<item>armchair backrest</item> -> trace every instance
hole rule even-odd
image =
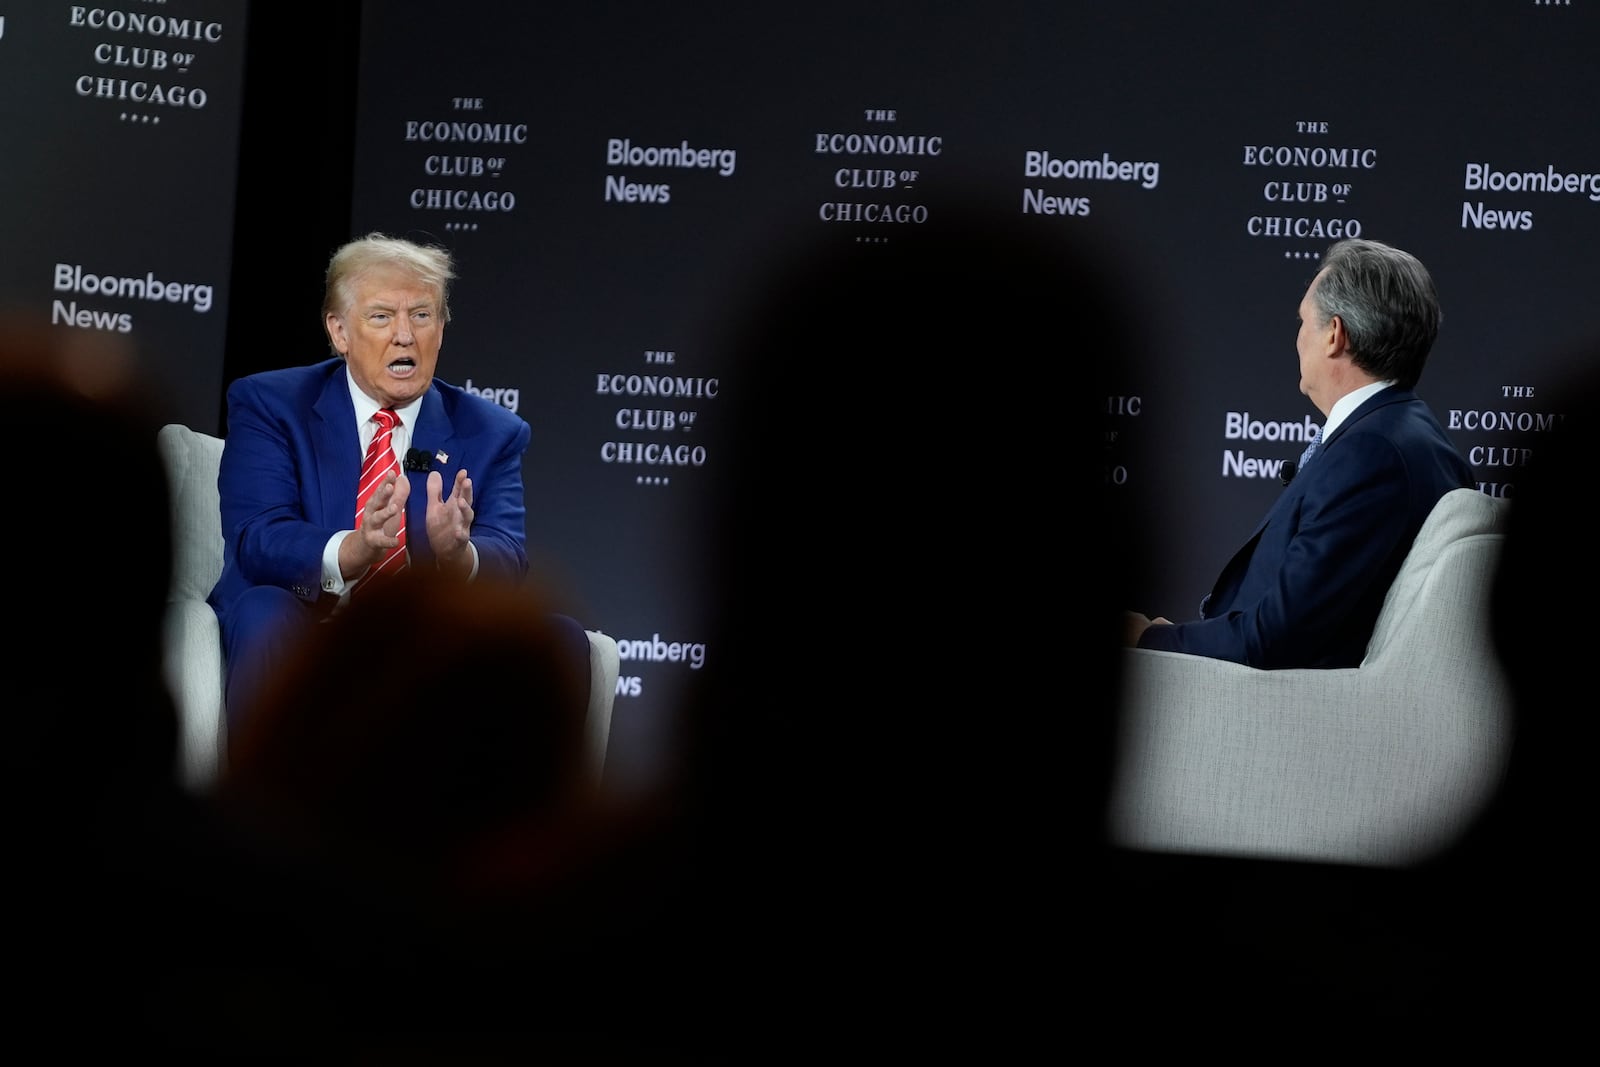
[[[217,476],[224,442],[221,438],[201,433],[179,424],[167,424],[158,431],[158,445],[170,483],[174,561],[168,601],[206,600],[221,573],[223,553]]]
[[[1411,645],[1412,631],[1421,626],[1432,630],[1435,636],[1447,635],[1465,626],[1474,632],[1465,636],[1488,639],[1485,596],[1504,539],[1509,501],[1490,496],[1474,488],[1460,488],[1444,495],[1425,521],[1386,596],[1361,667],[1379,664],[1396,649]],[[1427,619],[1419,617],[1418,604],[1460,604],[1460,611],[1444,618],[1432,611]],[[1434,595],[1440,583],[1454,583],[1458,588]]]

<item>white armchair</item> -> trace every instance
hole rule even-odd
[[[158,445],[171,490],[174,559],[165,620],[165,674],[177,706],[180,726],[180,778],[191,790],[206,791],[221,772],[226,749],[222,652],[219,623],[206,598],[221,572],[223,545],[217,480],[224,440],[177,424],[167,424],[158,431]],[[588,727],[590,748],[596,775],[603,767],[621,658],[615,641],[605,633],[590,630],[591,673]]]
[[[1153,650],[1125,650],[1121,744],[1110,815],[1112,842],[1132,849],[1392,867],[1421,862],[1457,841],[1497,790],[1509,758],[1512,704],[1489,627],[1489,600],[1510,503],[1467,488],[1448,493],[1429,515],[1387,596],[1365,657],[1359,668],[1260,670],[1230,662]]]

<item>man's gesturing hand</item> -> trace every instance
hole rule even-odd
[[[449,500],[442,499],[443,480],[440,471],[429,472],[427,485],[426,530],[440,569],[452,573],[464,575],[471,569],[472,555],[468,546],[474,517],[472,484],[466,470],[457,470]]]
[[[354,578],[379,561],[386,553],[397,545],[399,528],[409,494],[409,481],[394,472],[385,476],[369,498],[354,534],[345,538],[339,549],[340,572],[347,578]]]

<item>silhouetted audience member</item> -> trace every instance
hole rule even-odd
[[[729,422],[714,447],[728,468],[714,544],[716,611],[703,691],[692,709],[687,791],[702,817],[702,921],[691,925],[719,1013],[776,1036],[788,1050],[820,1051],[846,1039],[884,1050],[1019,1053],[1040,1037],[1036,1024],[1057,1012],[1058,983],[1036,977],[1065,959],[1083,959],[1082,909],[1102,900],[1105,802],[1112,759],[1121,616],[1115,591],[1133,555],[1105,474],[1108,382],[1135,359],[1115,254],[1008,212],[970,209],[954,197],[923,227],[901,227],[870,241],[845,232],[812,233],[753,272],[721,341]]]
[[[438,1038],[456,1049],[562,1052],[580,1034],[587,1047],[609,1048],[606,1025],[629,1026],[599,990],[620,949],[598,952],[629,927],[628,898],[649,892],[620,871],[644,835],[642,819],[603,790],[584,715],[589,678],[577,675],[564,632],[532,589],[499,583],[463,583],[422,568],[403,571],[296,641],[230,747],[230,763],[217,788],[218,808],[265,868],[296,872],[303,892],[282,905],[306,910],[297,955],[284,959],[268,943],[253,946],[257,974],[287,965],[296,981],[280,988],[298,1025],[326,1027],[368,1051]]]
[[[1600,600],[1600,578],[1591,564],[1588,536],[1594,528],[1587,475],[1600,418],[1600,349],[1599,341],[1572,348],[1559,364],[1573,368],[1564,382],[1547,393],[1546,405],[1564,416],[1557,430],[1530,443],[1532,455],[1516,481],[1508,519],[1508,530],[1491,602],[1495,642],[1517,705],[1515,736],[1507,781],[1490,819],[1515,818],[1515,827],[1496,825],[1498,846],[1516,849],[1531,873],[1542,862],[1564,855],[1576,822],[1586,807],[1584,760],[1591,750],[1593,716],[1581,712],[1588,650],[1586,616]]]
[[[450,584],[423,571],[405,573],[351,605],[348,612],[313,630],[266,684],[262,721],[244,723],[233,741],[220,795],[230,808],[331,866],[347,867],[353,877],[376,876],[400,889],[443,891],[490,835],[530,816],[566,811],[595,787],[584,763],[583,709],[571,696],[589,683],[560,659],[552,628],[531,611],[536,601],[527,591],[507,586]],[[391,673],[397,684],[374,683]]]
[[[130,792],[164,791],[170,783],[176,743],[176,719],[161,673],[161,622],[171,559],[167,490],[156,454],[155,422],[138,388],[130,351],[115,344],[33,332],[19,322],[7,327],[0,372],[15,470],[28,473],[33,492],[21,493],[12,516],[17,545],[47,545],[41,557],[15,559],[10,576],[22,610],[7,629],[14,671],[10,690],[18,708],[31,710],[12,720],[27,742],[12,749],[26,754],[17,768],[50,785],[51,808],[60,813],[127,812]],[[45,708],[62,708],[63,714],[43,715]]]
[[[13,1037],[18,1046],[93,1049],[109,1046],[152,1048],[180,1009],[158,1000],[173,954],[182,955],[189,922],[200,922],[213,856],[204,813],[179,786],[177,716],[162,673],[162,624],[171,560],[169,495],[157,449],[158,409],[131,346],[118,339],[54,328],[25,317],[0,322],[0,398],[18,482],[10,518],[14,554],[7,575],[14,610],[7,631],[8,661],[5,805],[15,927],[11,938]]]
[[[1515,482],[1505,542],[1490,602],[1494,639],[1514,700],[1513,740],[1504,783],[1472,834],[1435,866],[1435,881],[1450,886],[1452,929],[1441,931],[1439,941],[1460,946],[1462,968],[1471,978],[1477,999],[1469,1007],[1527,1025],[1529,1035],[1563,1048],[1588,1009],[1587,985],[1572,975],[1595,952],[1597,931],[1586,847],[1595,805],[1590,787],[1596,731],[1590,696],[1588,616],[1600,602],[1600,584],[1588,539],[1594,528],[1588,471],[1600,416],[1600,337],[1592,337],[1561,351],[1554,365],[1571,369],[1551,388],[1544,390],[1539,410],[1561,413],[1558,428],[1527,442],[1532,454]]]

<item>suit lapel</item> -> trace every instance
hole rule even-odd
[[[407,473],[411,490],[407,508],[407,524],[409,533],[408,540],[414,558],[432,559],[432,553],[426,533],[427,482],[429,470],[439,470],[444,483],[444,493],[448,492],[461,461],[456,444],[453,425],[444,410],[443,402],[436,388],[431,386],[422,398],[411,439],[411,447],[427,454],[430,458],[428,470]],[[436,457],[442,452],[449,459],[442,463]]]
[[[336,529],[350,529],[353,524],[362,457],[343,361],[338,360],[315,405],[311,430],[317,470],[322,472],[320,491],[322,523]]]

